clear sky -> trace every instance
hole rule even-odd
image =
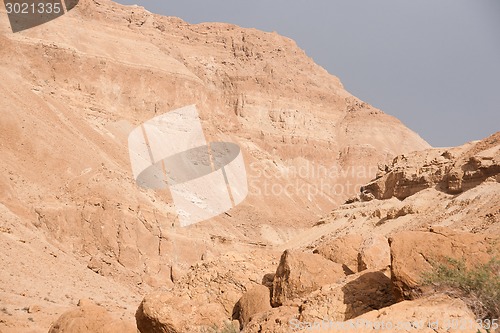
[[[190,23],[213,22],[226,22],[267,31],[275,31],[295,40],[306,53],[332,74],[340,78],[347,90],[361,99],[398,118],[434,146],[456,146],[472,140],[481,139],[500,130],[500,0],[255,0],[251,1],[229,0],[117,0],[123,4],[138,4],[155,13],[179,17]]]

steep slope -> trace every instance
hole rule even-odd
[[[467,285],[471,293],[461,292],[451,285],[425,284],[424,277],[438,262],[447,263],[450,258],[465,263],[459,270],[464,281],[464,269],[474,269],[475,265],[488,263],[500,255],[500,173],[499,167],[500,132],[483,140],[455,148],[426,150],[396,157],[378,176],[366,189],[390,189],[390,198],[376,200],[377,193],[361,193],[360,197],[370,201],[351,200],[320,220],[316,225],[280,247],[283,252],[278,261],[276,247],[260,255],[260,265],[255,265],[255,255],[244,259],[240,256],[222,257],[191,267],[188,278],[166,293],[155,292],[144,299],[136,317],[142,333],[157,332],[148,328],[151,323],[171,324],[174,332],[203,332],[203,328],[231,319],[238,319],[234,326],[243,328],[243,332],[300,332],[317,331],[334,332],[347,331],[376,332],[382,329],[378,325],[386,325],[386,331],[458,331],[475,333],[490,328],[488,321],[475,321],[482,319],[495,319],[500,313],[500,298],[496,288],[500,283],[500,264],[494,261],[477,276],[479,283]],[[462,191],[458,193],[444,184],[451,174],[462,180]],[[459,329],[452,326],[453,318],[468,320]],[[201,310],[179,313],[186,303]],[[208,323],[201,309],[213,309]],[[478,292],[483,285],[492,286],[486,295]],[[399,193],[407,193],[403,200],[395,197]],[[185,301],[180,295],[189,295]],[[221,274],[228,278],[220,280]],[[210,286],[202,293],[204,286]]]
[[[345,91],[339,81],[313,62],[291,40],[275,34],[223,24],[190,25],[176,18],[154,15],[139,7],[124,7],[109,1],[82,0],[74,10],[56,20],[13,35],[6,19],[0,20],[0,144],[0,202],[3,214],[2,223],[20,237],[25,233],[14,226],[21,222],[33,235],[33,242],[46,242],[74,257],[76,267],[85,267],[131,289],[147,292],[150,287],[171,283],[172,270],[187,268],[204,254],[258,248],[286,242],[316,219],[356,193],[359,186],[375,176],[378,163],[387,161],[399,154],[430,147],[422,139],[395,119],[362,102]],[[139,189],[132,178],[126,139],[130,130],[155,116],[192,103],[197,105],[208,141],[234,141],[242,148],[248,170],[250,194],[246,201],[228,214],[186,229],[178,228],[170,194]],[[4,238],[11,234],[0,233],[2,250],[14,259],[2,276],[1,285],[8,303],[25,291],[22,283],[10,283],[11,274],[21,281],[30,280],[30,271],[19,272],[15,261],[28,260],[17,256]],[[74,294],[93,295],[89,285],[65,282],[72,264],[54,281],[40,278],[39,291],[48,283],[72,291],[68,300],[57,300],[58,306],[77,303]],[[48,250],[37,254],[37,261],[48,266],[53,257]],[[0,16],[6,18],[4,7],[0,5]]]

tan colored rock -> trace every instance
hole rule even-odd
[[[463,301],[439,294],[437,295],[423,298],[413,301],[404,301],[382,309],[372,311],[348,321],[344,322],[334,320],[323,323],[321,321],[311,322],[292,322],[293,326],[295,332],[311,332],[311,327],[317,327],[317,330],[326,333],[339,333],[343,332],[352,333],[373,333],[380,332],[395,333],[399,332],[408,333],[422,332],[423,333],[477,333],[480,327],[476,323],[475,317]]]
[[[500,173],[500,150],[497,143],[500,138],[500,131],[477,143],[465,145],[451,150],[438,149],[428,150],[424,154],[418,152],[397,156],[386,170],[384,174],[380,175],[377,179],[362,187],[363,198],[372,196],[377,199],[387,199],[395,197],[401,200],[413,195],[422,190],[436,186],[442,190],[451,194],[457,194],[475,187],[490,177],[494,177]]]
[[[270,298],[270,289],[263,285],[259,285],[254,287],[244,294],[240,299],[236,305],[233,315],[233,319],[238,319],[241,329],[250,321],[253,316],[259,313],[265,312],[271,309]]]
[[[262,285],[266,286],[267,287],[272,291],[274,278],[275,277],[275,273],[274,272],[272,273],[268,273],[263,276],[262,281]]]
[[[301,253],[303,252],[286,250],[282,256],[273,281],[272,306],[280,306],[296,298],[304,296],[313,291],[318,289],[322,286],[336,282],[345,276],[342,265],[328,260],[317,254]]]
[[[98,2],[82,0],[70,15],[45,25],[43,29],[31,29],[24,40],[11,32],[8,20],[0,21],[0,48],[5,62],[0,65],[3,78],[0,94],[0,109],[4,110],[0,124],[1,162],[0,196],[8,208],[73,254],[106,259],[110,263],[92,261],[90,268],[104,276],[130,284],[155,280],[143,277],[159,270],[164,263],[176,258],[188,267],[197,261],[206,250],[214,228],[206,225],[188,231],[173,229],[177,215],[171,200],[164,200],[164,194],[139,188],[132,179],[126,139],[131,130],[153,117],[193,103],[198,105],[203,128],[209,140],[229,140],[241,146],[247,165],[255,165],[253,179],[284,189],[288,184],[311,183],[317,190],[326,179],[329,185],[346,184],[342,193],[326,193],[314,195],[314,206],[303,191],[291,189],[291,197],[250,192],[247,200],[231,215],[242,224],[235,224],[221,216],[215,219],[224,236],[247,242],[264,242],[267,238],[252,230],[265,220],[273,226],[281,225],[278,242],[286,242],[288,232],[309,223],[316,214],[324,214],[357,190],[352,184],[364,183],[375,175],[369,170],[386,157],[428,147],[427,143],[396,119],[362,102],[346,91],[338,79],[316,64],[290,38],[222,23],[189,24],[179,19],[152,14],[141,7],[126,7],[110,1]],[[318,177],[308,172],[304,179],[299,175],[269,179],[260,171],[269,170],[282,176],[287,166],[297,168],[306,165],[349,169],[360,164],[368,171],[345,180],[334,177]],[[74,27],[76,36],[92,36],[92,41],[59,33],[68,27]],[[58,147],[57,158],[48,160],[54,147]],[[48,58],[34,57],[41,52]],[[31,161],[30,165],[19,161]]]
[[[229,317],[221,304],[215,303],[204,303],[199,300],[195,302],[188,295],[181,296],[170,293],[158,292],[154,292],[144,298],[136,312],[136,316],[137,327],[141,333],[165,333],[188,332],[201,332],[215,326],[220,327]]]
[[[171,279],[172,282],[177,283],[182,277],[182,276],[186,274],[186,272],[181,268],[177,265],[172,265],[171,267],[171,271],[170,275]]]
[[[222,23],[189,24],[177,18],[156,15],[139,6],[124,6],[111,1],[81,0],[71,14],[20,34],[13,34],[8,20],[0,19],[0,44],[2,81],[0,85],[0,198],[1,206],[33,233],[22,251],[9,245],[10,240],[26,236],[10,227],[14,237],[0,237],[0,253],[15,260],[8,262],[2,257],[1,281],[10,281],[12,276],[19,277],[10,286],[8,300],[2,296],[3,302],[18,309],[17,298],[30,286],[32,301],[41,302],[50,293],[51,302],[43,305],[53,314],[71,298],[96,296],[131,315],[139,303],[137,296],[147,294],[153,287],[167,285],[170,274],[164,265],[193,266],[207,250],[216,256],[229,250],[246,251],[257,245],[268,246],[272,243],[282,244],[319,214],[326,214],[334,205],[355,194],[357,188],[347,185],[367,182],[376,173],[370,169],[388,157],[428,147],[427,143],[396,119],[359,100],[346,91],[338,79],[316,64],[290,39],[279,35]],[[127,148],[129,132],[151,118],[193,103],[197,104],[204,132],[209,141],[232,141],[241,147],[250,178],[257,181],[244,202],[230,213],[190,228],[177,228],[177,212],[168,193],[141,189],[133,180]],[[203,294],[227,310],[242,296],[239,288],[212,288],[214,278],[193,288],[195,303],[204,301]],[[334,176],[318,177],[316,172],[307,172],[305,178],[286,169],[311,166],[347,170],[360,166],[365,171],[343,177]],[[321,193],[310,197],[294,185],[311,184],[313,192],[326,182],[326,187],[343,186],[341,193]],[[264,184],[290,189],[291,196],[266,193]],[[90,260],[86,273],[78,269],[82,256]],[[276,233],[259,232],[264,220]],[[47,328],[51,319],[37,317],[36,322]],[[279,176],[271,179],[261,171],[275,173]],[[173,280],[184,280],[174,269]],[[20,267],[19,262],[32,262],[29,267]],[[3,6],[0,13],[5,18]]]
[[[375,234],[370,237],[364,240],[361,246],[358,258],[358,271],[362,271],[367,269],[372,270],[385,270],[391,265],[390,250],[389,244],[387,238],[384,236],[379,234]]]
[[[229,252],[210,261],[201,261],[194,265],[182,275],[174,286],[168,291],[162,288],[149,294],[145,297],[136,313],[137,326],[143,332],[148,332],[152,329],[176,332],[196,332],[210,329],[215,326],[222,327],[227,321],[238,313],[236,304],[240,301],[243,306],[242,317],[247,321],[259,308],[264,307],[264,311],[270,307],[270,292],[268,288],[257,283],[276,264],[270,261],[278,255],[261,252],[256,255],[245,253]]]
[[[136,321],[138,330],[142,333],[179,333],[181,328],[175,317],[176,313],[172,311],[170,302],[172,298],[168,295],[158,293],[145,297],[141,303],[136,313]]]
[[[380,309],[391,305],[395,303],[392,290],[393,286],[390,278],[379,271],[365,271],[347,277],[342,283],[329,285],[323,287],[319,290],[313,292],[302,300],[300,307],[300,320],[308,322],[320,321],[326,318],[336,321],[344,321],[358,316],[375,309]]]
[[[266,312],[257,315],[253,317],[249,324],[243,329],[242,333],[290,333],[290,322],[294,320],[298,320],[299,313],[297,307],[283,306],[282,307],[274,308]]]
[[[255,192],[227,218],[223,216],[185,231],[174,228],[175,210],[161,194],[139,189],[131,178],[126,146],[129,131],[151,117],[191,103],[198,103],[203,127],[211,141],[230,139],[241,146],[248,164],[263,170],[279,173],[287,166],[319,165],[341,167],[346,170],[358,165],[368,170],[388,156],[404,153],[390,175],[382,176],[379,196],[409,197],[424,189],[430,191],[419,198],[431,212],[415,216],[396,209],[393,220],[379,227],[386,233],[412,227],[422,222],[440,223],[479,232],[490,229],[491,235],[499,234],[498,186],[483,187],[483,178],[499,180],[498,169],[498,136],[470,146],[471,151],[421,155],[415,161],[409,152],[429,146],[395,119],[354,98],[344,90],[340,82],[314,63],[291,40],[272,33],[265,33],[224,24],[190,25],[180,20],[151,14],[139,7],[124,7],[109,1],[82,0],[72,14],[21,34],[11,34],[7,20],[0,20],[0,51],[2,55],[0,93],[0,153],[0,207],[20,220],[0,233],[1,281],[10,281],[1,300],[11,309],[43,303],[43,311],[32,314],[45,330],[50,324],[42,313],[52,313],[68,302],[66,295],[78,298],[95,294],[119,310],[138,306],[136,296],[149,292],[149,285],[162,286],[170,274],[161,267],[167,262],[190,268],[210,248],[215,257],[233,247],[242,252],[274,242],[285,243],[318,214],[323,214],[352,194],[345,186],[345,195],[307,197],[304,193],[292,193],[293,197],[260,195]],[[260,283],[262,264],[259,257],[254,265],[221,268],[203,267],[186,278],[173,272],[174,280],[185,286],[175,290],[175,297],[185,295],[192,300],[172,299],[175,316],[203,324],[203,318],[224,318],[249,285]],[[315,178],[327,179],[329,185],[365,182],[373,176],[373,171],[347,180],[312,176],[311,172],[304,178],[291,176],[273,179],[253,174],[253,180],[275,182],[280,189],[297,181],[315,185]],[[357,211],[351,232],[370,234],[374,222]],[[94,258],[88,267],[100,274],[78,270],[82,255]],[[277,231],[271,235],[257,231],[262,220]],[[335,259],[355,273],[357,265],[343,258]],[[375,195],[368,191],[361,197],[376,206]],[[443,199],[438,191],[463,195]],[[414,265],[410,254],[400,265]],[[29,235],[15,229],[22,224],[26,225]],[[51,302],[41,303],[49,292]]]
[[[337,238],[322,244],[313,251],[319,254],[325,258],[337,263],[342,264],[347,275],[358,271],[358,254],[363,240],[362,236],[355,234],[349,234],[349,235]]]
[[[500,235],[482,234],[475,234],[464,232],[458,232],[442,227],[433,227],[428,231],[405,231],[397,233],[390,238],[391,260],[391,271],[396,290],[401,297],[411,298],[418,294],[423,280],[423,274],[431,270],[433,262],[446,262],[447,258],[462,260],[469,266],[488,262],[493,255],[500,253]]]
[[[36,313],[41,311],[43,309],[38,305],[33,305],[29,307],[27,312],[30,313]]]
[[[61,315],[57,321],[53,323],[48,333],[136,333],[135,325],[114,318],[102,307],[93,304],[87,301],[79,302],[79,307],[68,311]]]

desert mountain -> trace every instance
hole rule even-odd
[[[46,332],[59,315],[82,299],[88,299],[125,320],[125,326],[135,322],[134,316],[143,296],[160,287],[171,291],[146,303],[147,307],[163,297],[179,297],[176,302],[215,321],[229,314],[241,295],[253,285],[262,283],[262,276],[275,271],[284,249],[311,249],[317,242],[359,230],[364,237],[372,230],[361,222],[374,214],[382,219],[390,208],[404,208],[391,180],[415,181],[411,173],[388,175],[390,170],[425,168],[416,162],[411,165],[391,164],[395,157],[423,150],[443,164],[455,162],[455,155],[426,150],[430,145],[396,119],[359,100],[346,91],[338,79],[316,64],[291,40],[276,34],[219,23],[191,25],[177,18],[155,15],[138,6],[125,7],[106,0],[82,0],[72,11],[54,21],[14,34],[7,19],[0,20],[0,153],[0,241],[2,269],[0,273],[0,331],[5,332]],[[132,130],[154,117],[194,103],[197,107],[207,141],[232,141],[241,147],[248,174],[249,195],[243,203],[226,214],[187,228],[180,228],[170,192],[140,189],[132,176],[127,139]],[[415,182],[406,200],[421,199],[413,205],[431,221],[438,206],[453,201],[448,193]],[[493,168],[470,181],[468,176],[458,179],[460,169],[447,179],[433,175],[427,184],[446,186],[452,179],[467,196],[498,172]],[[397,218],[397,225],[378,221],[385,236],[397,229],[410,229],[418,223]],[[375,200],[337,207],[358,193],[360,188],[378,175],[379,179],[363,188],[365,197]],[[95,312],[107,318],[101,309],[82,301],[82,306],[64,318]],[[468,224],[483,230],[490,229],[481,218]],[[478,200],[478,204],[494,212],[494,201]],[[192,307],[192,298],[209,305],[199,311]],[[206,285],[221,286],[217,292],[207,294]],[[0,5],[0,16],[6,18],[5,7]],[[312,227],[324,215],[321,226]],[[471,162],[470,168],[484,168]]]

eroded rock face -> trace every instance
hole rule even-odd
[[[238,320],[242,329],[251,319],[255,315],[259,313],[265,312],[271,309],[270,298],[270,291],[268,287],[261,285],[263,286],[256,286],[251,289],[242,296],[236,305],[233,314],[233,318]]]
[[[383,173],[377,175],[377,179],[361,188],[361,199],[371,197],[378,199],[387,199],[394,197],[402,200],[424,189],[437,186],[441,190],[447,193],[456,194],[471,189],[491,177],[496,178],[500,171],[500,148],[498,144],[500,137],[500,131],[479,142],[447,150],[437,149],[397,156],[390,166],[386,166]]]
[[[273,283],[272,306],[281,306],[292,300],[306,295],[315,290],[325,285],[337,282],[341,278],[346,277],[341,264],[335,263],[326,259],[319,255],[287,250],[283,254],[276,272]]]
[[[237,225],[222,216],[215,220],[226,229],[219,234],[237,239],[267,220],[271,226],[286,224],[289,229],[308,223],[318,213],[325,213],[358,190],[346,183],[359,184],[373,178],[372,168],[387,157],[429,147],[427,143],[396,119],[364,103],[345,90],[338,79],[316,64],[291,39],[278,35],[221,23],[189,24],[177,18],[156,15],[139,7],[128,7],[109,1],[82,0],[64,20],[55,20],[41,29],[31,29],[22,40],[12,33],[7,19],[0,22],[1,73],[5,73],[0,91],[0,109],[4,110],[0,127],[1,155],[0,168],[7,177],[0,177],[0,199],[9,209],[75,255],[91,258],[89,269],[124,284],[160,286],[168,282],[171,260],[175,251],[181,264],[194,264],[207,249],[218,255],[220,248],[206,245],[210,240],[211,227],[195,229],[196,237],[171,228],[176,219],[176,211],[169,199],[161,193],[142,189],[136,185],[131,173],[127,139],[130,131],[151,118],[191,104],[197,104],[203,129],[210,141],[230,141],[239,145],[244,153],[248,171],[256,186],[233,216],[243,223]],[[341,194],[329,193],[315,196],[313,206],[304,191],[290,188],[291,198],[271,195],[265,185],[313,184],[315,190],[326,180],[331,185],[345,185]],[[347,177],[317,177],[316,166],[346,170]],[[266,237],[253,231],[245,241],[260,242],[267,241]],[[71,26],[76,35],[92,38],[75,38],[59,32]],[[282,172],[291,168],[305,170],[306,176]],[[263,171],[278,175],[270,180]]]
[[[367,269],[374,270],[376,269],[381,270],[388,268],[390,265],[390,250],[387,238],[379,234],[375,234],[364,239],[360,234],[350,234],[324,242],[313,251],[318,254],[336,263],[342,264],[344,271],[347,275],[362,271]]]
[[[291,324],[294,320],[298,320],[299,313],[297,307],[287,306],[281,306],[283,307],[274,308],[266,312],[257,315],[253,317],[249,324],[244,328],[243,333],[289,333],[290,331]]]
[[[77,308],[68,311],[61,315],[57,321],[53,323],[48,333],[136,333],[136,329],[133,323],[116,319],[108,313],[106,309],[91,303],[91,302],[81,300]]]
[[[419,332],[428,333],[477,333],[480,327],[476,325],[475,317],[464,302],[458,299],[454,299],[444,295],[437,294],[412,301],[404,301],[378,310],[374,310],[347,321],[324,318],[306,320],[298,318],[293,308],[280,308],[274,309],[261,317],[251,321],[249,327],[242,332],[247,333],[265,332],[269,333],[280,332],[299,332],[303,333],[310,332],[340,333],[344,332],[353,333],[371,333],[382,332],[394,333],[398,332],[409,333]],[[453,319],[469,323],[467,327],[452,327]]]
[[[422,285],[424,273],[430,271],[433,263],[446,262],[448,258],[463,260],[469,266],[488,262],[494,255],[500,253],[500,235],[482,234],[476,234],[464,232],[459,232],[443,227],[434,227],[427,231],[405,231],[397,233],[390,238],[391,258],[391,274],[398,296],[403,298],[410,299],[419,294]]]

